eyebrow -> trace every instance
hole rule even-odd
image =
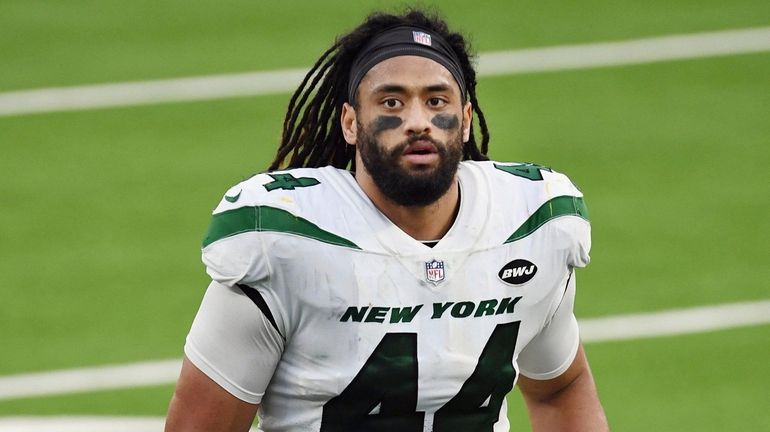
[[[377,87],[373,90],[373,93],[393,93],[404,94],[408,92],[407,88],[404,86],[396,84],[384,84]],[[435,84],[427,86],[425,89],[431,93],[438,92],[443,92],[450,91],[451,87],[446,84]]]
[[[377,87],[373,90],[373,93],[400,93],[402,94],[408,92],[404,86],[392,84],[384,84]]]
[[[443,92],[450,91],[451,89],[450,85],[444,84],[438,84],[434,85],[431,85],[426,88],[430,92]]]

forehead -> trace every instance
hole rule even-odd
[[[359,85],[358,90],[362,96],[373,91],[383,85],[397,85],[412,90],[419,90],[429,86],[446,85],[459,95],[460,89],[452,74],[442,65],[430,59],[418,56],[400,56],[390,58],[379,63],[370,69],[366,74]]]

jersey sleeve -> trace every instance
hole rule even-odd
[[[586,267],[590,262],[591,238],[591,230],[590,223],[585,219],[577,217],[569,217],[559,221],[557,229],[561,231],[563,235],[568,242],[566,248],[566,263],[568,267],[573,268],[575,267],[580,268]]]
[[[514,163],[492,163],[495,183],[506,184],[506,189],[500,194],[507,197],[503,202],[511,204],[509,224],[516,228],[507,241],[518,241],[542,229],[538,247],[550,252],[553,258],[553,271],[558,273],[560,281],[551,287],[548,312],[538,322],[539,330],[518,355],[517,362],[521,374],[530,378],[544,380],[558,377],[571,365],[580,343],[578,324],[573,312],[575,293],[575,269],[587,266],[590,260],[591,238],[591,229],[588,212],[582,193],[566,174],[539,165]]]
[[[566,249],[566,263],[569,268],[583,268],[590,263],[591,233],[588,210],[582,193],[566,175],[555,171],[543,172],[544,181],[543,194],[539,199],[545,202],[541,208],[545,214],[551,217],[558,216],[566,216],[557,218],[554,229],[558,231],[557,245]]]
[[[575,276],[573,271],[569,277],[564,294],[550,319],[539,333],[521,352],[518,359],[519,370],[521,374],[533,379],[544,380],[554,378],[562,374],[571,364],[577,352],[579,345],[579,335],[578,324],[573,312],[575,293]]]
[[[566,252],[566,263],[568,267],[584,267],[590,262],[589,253],[591,245],[588,211],[582,193],[576,185],[564,174],[542,166],[532,164],[484,162],[484,167],[488,170],[490,183],[494,185],[497,191],[498,200],[503,203],[499,213],[504,215],[500,223],[506,233],[509,226],[513,231],[505,242],[515,241],[525,237],[548,223],[556,233],[552,238],[550,246]],[[555,225],[549,222],[556,220]]]
[[[591,231],[587,210],[581,194],[564,175],[560,175],[563,179],[562,184],[568,186],[558,195],[571,197],[572,211],[567,212],[567,217],[561,217],[553,223],[555,243],[562,252],[566,271],[568,275],[563,293],[553,307],[542,329],[521,352],[518,360],[521,374],[533,379],[544,380],[555,378],[565,372],[575,358],[580,342],[578,323],[573,312],[576,288],[576,277],[574,268],[583,268],[590,263]]]
[[[187,337],[184,352],[188,359],[201,371],[234,396],[246,402],[254,404],[260,403],[265,391],[283,351],[284,339],[256,304],[238,287],[229,287],[213,281],[209,286]]]
[[[202,249],[202,260],[210,277],[217,282],[231,287],[239,283],[252,284],[266,279],[269,275],[269,268],[263,252],[260,236],[256,233],[244,233],[237,236],[223,239]],[[218,223],[215,219],[212,224]]]
[[[259,223],[260,207],[253,197],[252,181],[248,180],[228,190],[214,211],[202,244],[202,260],[210,277],[217,282],[231,287],[238,283],[253,284],[267,279],[269,275],[269,267],[263,248],[262,240],[257,228]]]

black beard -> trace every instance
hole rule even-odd
[[[457,171],[459,162],[462,158],[462,137],[460,132],[445,144],[425,135],[416,135],[401,143],[389,151],[380,146],[376,138],[366,130],[358,123],[358,149],[364,166],[381,192],[389,199],[399,205],[408,207],[417,206],[424,206],[435,202],[449,190]],[[438,167],[424,169],[412,172],[406,170],[398,163],[406,147],[418,140],[430,141],[436,147],[439,157]]]

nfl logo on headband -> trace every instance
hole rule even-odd
[[[423,32],[417,31],[413,31],[413,38],[415,42],[423,45],[430,46],[431,46],[431,36],[428,34]]]

